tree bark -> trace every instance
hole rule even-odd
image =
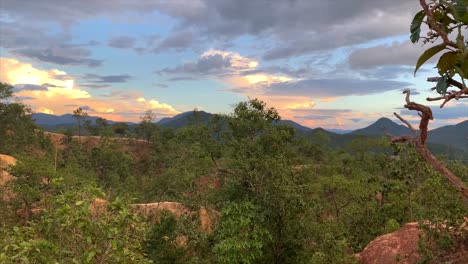
[[[440,161],[435,157],[432,154],[426,147],[418,144],[416,147],[416,149],[420,155],[424,158],[424,160],[428,163],[436,170],[441,173],[444,177],[448,179],[451,184],[459,191],[461,192],[467,201],[468,201],[468,190],[463,181],[462,181],[456,176]]]

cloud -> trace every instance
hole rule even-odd
[[[349,65],[354,69],[370,69],[385,65],[408,65],[414,67],[417,60],[424,50],[420,45],[416,45],[408,41],[400,43],[398,42],[394,42],[389,45],[385,44],[367,48],[357,49],[351,53],[348,59]]]
[[[127,74],[117,75],[104,75],[90,74],[86,74],[83,78],[90,82],[95,83],[123,83],[127,82],[132,78],[131,76]]]
[[[98,60],[89,58],[90,54],[89,50],[81,48],[69,47],[55,47],[51,48],[42,49],[30,48],[16,49],[12,51],[12,53],[19,56],[33,59],[44,62],[52,63],[60,65],[70,65],[74,66],[79,65],[83,65],[91,67],[97,67],[102,65],[102,60]]]
[[[155,87],[160,88],[167,88],[170,86],[164,83],[156,83],[152,85]]]
[[[122,49],[126,49],[133,48],[136,40],[134,38],[126,36],[118,36],[120,37],[115,37],[110,39],[108,43],[109,46],[116,48]]]
[[[421,93],[419,92],[415,89],[409,89],[412,96],[413,95],[418,95]],[[407,90],[408,90],[407,87],[406,89],[402,89],[400,90],[402,93]]]
[[[80,106],[81,109],[87,111],[94,111],[91,107],[87,106]]]
[[[49,86],[46,84],[39,85],[29,84],[16,84],[14,87],[14,92],[25,91],[47,91]]]
[[[194,37],[192,32],[186,31],[183,31],[179,32],[175,32],[162,40],[159,44],[153,51],[155,52],[159,52],[169,50],[181,51],[191,47],[194,41]]]
[[[297,121],[310,127],[323,127],[339,129],[353,129],[357,128],[362,127],[362,123],[369,123],[375,122],[378,118],[382,117],[382,113],[367,112],[355,111],[351,109],[336,109],[332,108],[328,109],[324,108],[311,108],[309,109],[295,109],[289,112],[290,118],[297,120]]]
[[[201,54],[197,61],[187,62],[172,68],[165,68],[157,73],[176,74],[185,74],[194,75],[203,74],[207,75],[211,74],[222,75],[229,75],[238,74],[243,71],[251,70],[257,68],[258,62],[252,59],[245,57],[233,52],[216,50],[210,50]]]
[[[468,103],[459,103],[457,104],[447,105],[443,108],[437,107],[431,107],[432,112],[435,120],[440,119],[457,119],[464,118],[465,120],[468,119]],[[410,116],[417,116],[416,111],[411,111],[407,109],[402,109],[401,111],[400,109],[400,114]]]
[[[172,116],[179,113],[171,105],[159,101],[154,98],[149,98],[141,101],[143,97],[141,93],[134,90],[125,90],[115,91],[108,93],[101,97],[95,97],[81,88],[75,86],[75,79],[63,71],[56,69],[44,70],[38,69],[29,64],[12,59],[0,58],[0,81],[9,83],[22,88],[16,91],[15,95],[23,99],[25,103],[32,106],[34,111],[61,114],[70,113],[79,106],[85,107],[89,114],[101,116],[111,120],[115,120],[138,121],[138,117],[143,115],[146,110],[151,109],[160,117]],[[102,79],[103,76],[95,76],[98,81],[104,80],[111,81],[122,81],[122,78],[107,78]]]
[[[290,77],[299,78],[304,77],[309,74],[310,74],[310,69],[301,67],[292,68],[287,66],[269,66],[265,67],[261,67],[253,70],[250,70],[242,72],[242,75],[268,74],[271,75],[292,76]]]
[[[408,34],[408,26],[415,12],[420,9],[417,2],[404,0],[384,1],[363,0],[359,1],[315,1],[303,0],[277,1],[273,4],[266,0],[204,0],[182,1],[127,1],[123,0],[107,1],[84,0],[77,3],[70,1],[49,0],[46,4],[39,1],[26,5],[14,0],[4,0],[2,4],[5,13],[16,21],[25,21],[36,24],[55,23],[66,29],[84,20],[98,18],[115,19],[124,16],[126,20],[141,21],[154,21],[162,14],[167,15],[174,24],[171,34],[161,40],[157,46],[159,50],[166,49],[183,50],[201,42],[211,45],[218,42],[226,44],[243,36],[255,36],[271,45],[264,55],[264,59],[275,59],[301,55],[316,51],[351,45],[385,37]],[[146,50],[140,46],[139,50]]]
[[[309,96],[317,98],[338,97],[354,95],[367,95],[391,90],[400,89],[411,84],[399,81],[383,80],[355,79],[340,79],[307,79],[296,81],[280,82],[269,84],[264,87],[266,93],[280,94],[298,95]]]
[[[341,114],[347,114],[352,112],[352,110],[350,109],[310,109],[306,110],[300,110],[300,112],[304,115],[296,116],[294,117],[301,119],[320,120],[334,118],[338,115]]]

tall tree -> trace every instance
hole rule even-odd
[[[156,119],[156,114],[151,110],[147,110],[144,115],[140,118],[141,122],[137,125],[136,130],[137,134],[141,137],[149,142],[154,133],[158,130],[158,126],[154,123]]]
[[[79,140],[81,143],[81,130],[82,124],[84,124],[88,115],[86,111],[85,111],[80,107],[73,111],[73,116],[77,119],[78,125],[78,132]]]
[[[21,102],[13,100],[13,86],[6,83],[0,83],[0,152],[7,154],[24,150],[29,146],[35,142],[36,132],[33,130],[37,128],[32,119],[31,114],[31,109],[22,104]]]

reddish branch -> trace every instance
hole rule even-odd
[[[421,118],[418,134],[409,122],[396,113],[394,113],[397,118],[407,125],[409,129],[413,132],[413,136],[406,135],[397,137],[388,132],[385,128],[383,128],[385,133],[393,143],[401,143],[406,142],[413,145],[421,156],[436,170],[446,177],[453,186],[462,193],[465,199],[465,202],[468,202],[468,190],[463,182],[456,176],[441,162],[435,157],[431,153],[426,147],[425,145],[428,129],[428,124],[430,120],[433,120],[432,112],[429,107],[410,101],[410,91],[405,89],[406,99],[406,103],[404,107],[410,110],[416,110]]]
[[[428,101],[433,101],[444,100],[442,104],[441,103],[440,108],[444,107],[446,103],[453,99],[457,100],[460,99],[464,98],[468,98],[468,89],[464,84],[457,81],[451,78],[448,79],[448,84],[452,86],[454,86],[460,89],[461,90],[454,90],[447,94],[442,96],[436,97],[429,97],[425,99]],[[441,78],[439,77],[432,77],[427,79],[427,81],[432,82],[436,82]],[[435,87],[431,89],[433,90],[437,89]]]
[[[459,48],[455,45],[457,44],[449,40],[447,33],[444,32],[438,25],[436,21],[433,16],[432,12],[436,9],[436,5],[434,5],[432,9],[429,6],[426,2],[426,0],[420,0],[420,4],[423,8],[424,12],[427,17],[427,23],[430,29],[431,29],[437,33],[437,35],[441,37],[444,43],[455,48]]]

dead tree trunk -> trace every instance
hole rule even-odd
[[[405,142],[412,144],[423,159],[437,171],[441,173],[457,190],[461,192],[465,199],[465,203],[468,202],[468,189],[462,180],[456,176],[440,161],[435,157],[432,154],[425,146],[428,132],[428,124],[430,120],[433,120],[432,112],[429,107],[410,101],[410,91],[405,89],[406,99],[406,104],[403,106],[408,109],[417,111],[421,119],[418,132],[413,128],[411,124],[396,113],[393,114],[406,125],[411,130],[413,134],[412,136],[408,135],[398,137],[391,134],[383,128],[387,136],[394,142],[399,142],[397,143]]]

